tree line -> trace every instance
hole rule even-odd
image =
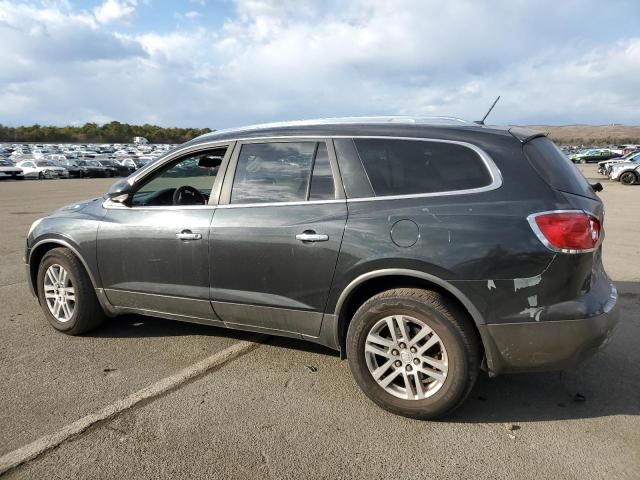
[[[134,125],[114,121],[101,125],[94,123],[86,123],[82,126],[66,126],[62,127],[34,125],[28,126],[11,127],[0,124],[0,142],[9,142],[13,143],[26,142],[59,143],[71,142],[76,143],[131,143],[136,136],[144,137],[151,143],[183,143],[195,137],[213,131],[208,128],[165,128],[150,124]]]

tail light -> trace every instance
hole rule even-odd
[[[582,211],[553,211],[533,214],[527,218],[534,232],[544,245],[554,251],[565,253],[584,253],[592,251],[597,247],[601,239],[601,223],[596,217]]]

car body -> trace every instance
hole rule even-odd
[[[513,372],[554,370],[571,367],[606,343],[616,322],[616,290],[601,264],[604,206],[584,177],[543,134],[515,128],[482,126],[453,119],[400,119],[339,119],[267,125],[219,131],[192,140],[116,183],[104,197],[69,205],[34,223],[28,234],[25,258],[29,283],[51,324],[59,330],[74,334],[96,327],[102,311],[108,316],[133,313],[303,339],[333,348],[348,358],[356,381],[371,400],[395,413],[420,418],[434,418],[448,413],[468,395],[481,366],[492,375]],[[73,291],[74,301],[65,300],[66,290]]]
[[[619,157],[622,155],[615,153],[608,149],[588,149],[576,154],[569,156],[570,160],[574,163],[592,163]]]
[[[25,178],[35,178],[39,179],[52,178],[68,178],[69,174],[67,170],[61,167],[57,166],[52,162],[40,160],[25,160],[18,163],[17,164],[23,171]]]
[[[640,151],[633,151],[621,157],[609,160],[603,161],[598,162],[598,173],[604,175],[609,176],[614,165],[627,164],[627,163],[632,164],[640,162]]]
[[[610,168],[610,180],[619,181],[625,185],[634,185],[640,183],[640,162],[638,161],[614,165]]]
[[[19,179],[24,179],[24,175],[23,170],[19,167],[15,166],[12,162],[6,159],[0,159],[0,179],[6,178]]]

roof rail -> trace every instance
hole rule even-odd
[[[474,123],[456,117],[442,116],[424,116],[420,117],[406,116],[363,116],[359,117],[337,117],[266,123],[218,130],[202,135],[202,137],[214,136],[219,134],[273,128],[324,125],[345,124],[387,124],[391,123],[424,125],[437,126],[474,126]]]

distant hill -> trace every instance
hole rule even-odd
[[[526,128],[542,131],[548,134],[556,143],[564,145],[592,145],[629,144],[640,144],[640,126],[628,126],[616,124],[610,125],[566,125],[562,126],[540,125],[530,125]]]

